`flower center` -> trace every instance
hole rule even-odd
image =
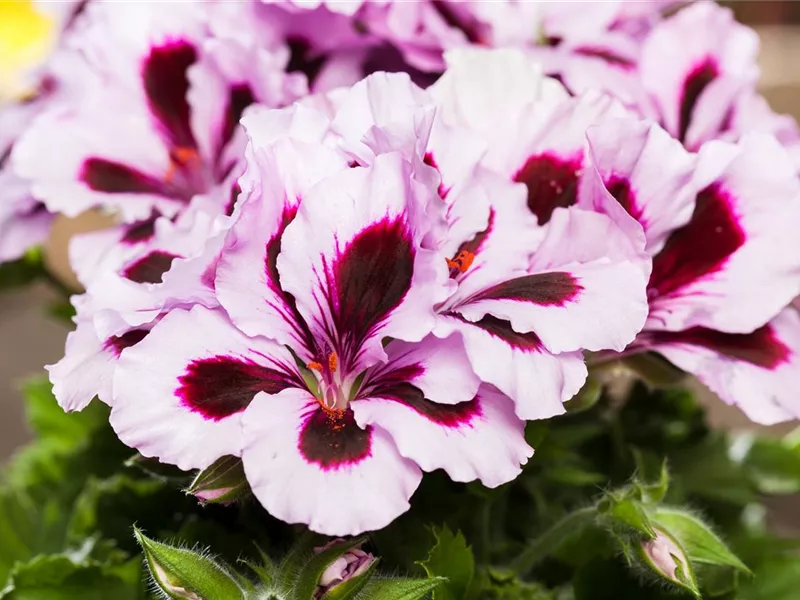
[[[350,390],[353,383],[345,378],[339,368],[339,360],[336,352],[330,352],[325,360],[311,361],[306,365],[316,375],[320,391],[318,399],[323,409],[333,416],[345,410],[348,406]]]
[[[163,180],[174,190],[176,194],[189,200],[196,194],[206,193],[214,184],[212,171],[201,157],[197,149],[191,146],[178,146],[171,149],[170,154],[170,163]]]

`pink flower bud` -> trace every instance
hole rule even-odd
[[[686,575],[689,569],[687,559],[684,553],[671,536],[661,530],[655,529],[656,537],[643,543],[642,548],[646,557],[655,570],[666,578],[678,583],[684,583]],[[682,578],[678,573],[679,568],[683,574]]]
[[[321,575],[318,588],[315,597],[319,598],[328,591],[347,580],[362,574],[371,566],[375,559],[371,554],[364,551],[359,548],[352,548],[346,552],[329,565]],[[315,548],[315,552],[319,553],[342,541],[341,539],[336,539],[321,547]]]

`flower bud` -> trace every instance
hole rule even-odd
[[[186,491],[199,499],[202,503],[229,503],[240,499],[249,493],[249,489],[242,465],[241,459],[231,456],[224,456],[202,472],[200,472]]]
[[[655,528],[656,538],[642,542],[642,549],[646,560],[655,571],[665,578],[679,585],[686,585],[690,568],[687,558],[684,552],[670,535],[660,529]]]
[[[243,592],[233,575],[223,566],[204,553],[165,544],[148,538],[139,529],[134,529],[136,538],[142,548],[147,564],[155,584],[170,598],[189,600],[210,600],[219,599],[242,600]]]
[[[319,598],[333,588],[346,581],[365,573],[376,560],[371,554],[357,547],[349,550],[331,563],[325,570],[320,578],[315,598]],[[341,543],[342,539],[336,539],[323,546],[314,549],[315,553],[321,553],[336,544]]]

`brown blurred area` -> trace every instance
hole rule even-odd
[[[23,291],[0,294],[0,461],[29,437],[23,422],[23,409],[18,387],[27,376],[43,373],[42,366],[60,359],[68,328],[46,317],[46,305],[56,295],[45,286],[39,285]],[[776,111],[791,114],[800,120],[800,69],[794,61],[800,56],[800,0],[742,0],[721,2],[734,10],[739,20],[756,27],[762,38],[761,62],[763,73],[761,89]],[[104,220],[94,215],[71,221],[59,221],[47,249],[49,262],[63,280],[73,281],[67,265],[66,248],[67,239],[75,231],[95,229],[103,225]],[[738,410],[726,406],[703,391],[713,424],[730,428],[755,428]],[[793,423],[770,429],[777,434],[793,429]]]

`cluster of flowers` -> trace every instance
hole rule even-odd
[[[41,239],[53,212],[73,216],[93,207],[114,214],[119,225],[74,239],[69,258],[86,292],[73,298],[77,328],[70,334],[64,359],[49,368],[56,396],[65,410],[80,410],[96,396],[111,406],[111,424],[126,445],[183,469],[204,469],[226,454],[241,457],[252,492],[273,516],[335,536],[382,528],[406,510],[424,471],[443,469],[454,480],[497,486],[514,479],[533,452],[524,439],[524,421],[557,415],[587,381],[586,356],[604,360],[639,352],[657,352],[762,424],[800,417],[794,382],[800,380],[800,317],[788,306],[800,291],[800,182],[797,175],[800,135],[793,120],[773,114],[755,90],[756,35],[733,21],[730,11],[702,1],[664,16],[668,3],[402,2],[252,2],[81,3],[31,98],[3,109],[0,260],[13,258]]]

